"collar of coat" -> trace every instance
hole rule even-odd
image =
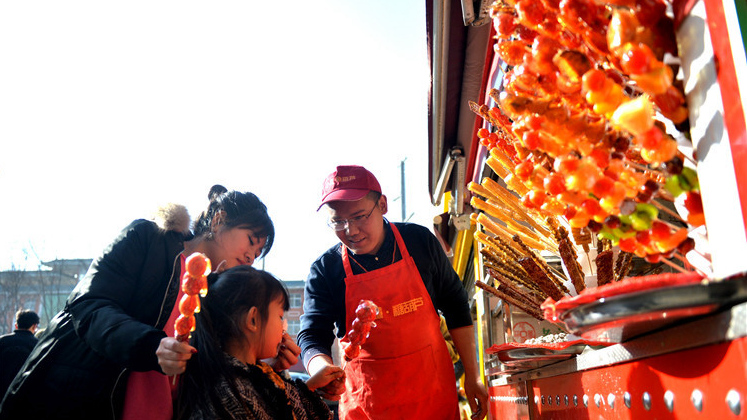
[[[161,229],[189,234],[191,221],[187,209],[184,205],[169,203],[159,208],[154,216],[154,220]]]

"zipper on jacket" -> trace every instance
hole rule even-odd
[[[163,297],[159,312],[159,315],[154,326],[155,329],[159,323],[164,310],[165,304],[167,298],[169,293],[170,285],[172,284],[177,265],[182,254],[180,251],[177,255],[172,266],[172,270],[166,290]],[[112,415],[112,419],[116,420],[116,412],[114,404],[114,398],[116,390],[123,376],[127,370],[125,367],[120,373],[117,378],[110,394],[110,407]],[[126,399],[126,389],[124,393]]]
[[[171,285],[172,284],[177,265],[180,259],[183,251],[178,253],[172,265],[172,270],[168,284],[162,300],[161,306],[159,311],[159,315],[154,326],[157,327],[164,312],[165,303],[168,296]],[[178,290],[177,295],[178,297]],[[169,314],[170,316],[170,311]]]

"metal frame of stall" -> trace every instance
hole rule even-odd
[[[477,328],[479,356],[490,395],[489,419],[616,419],[747,418],[745,403],[747,396],[747,302],[714,314],[686,321],[610,347],[589,351],[566,360],[516,373],[504,373],[496,357],[484,353],[491,344],[505,341],[515,334],[511,307],[477,288],[473,297],[478,319]],[[691,111],[693,145],[700,155],[698,171],[704,185],[719,185],[703,194],[706,217],[714,253],[714,274],[722,276],[745,271],[743,255],[747,249],[747,164],[747,131],[745,127],[745,82],[740,87],[736,76],[745,70],[744,45],[741,35],[744,31],[747,5],[727,0],[682,0],[674,3],[680,50],[686,51],[685,86]],[[459,230],[454,243],[454,266],[463,277],[470,250],[479,246],[470,238],[475,226]],[[486,150],[474,142],[467,148],[466,179],[480,179],[485,167]],[[485,93],[500,80],[503,69],[488,51],[483,86],[484,104],[492,101]],[[472,253],[475,280],[481,280],[482,266],[479,253]],[[456,187],[457,202],[462,202]]]

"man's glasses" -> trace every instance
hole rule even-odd
[[[364,225],[373,212],[373,211],[377,206],[378,202],[367,215],[362,215],[353,217],[348,219],[338,220],[329,220],[326,224],[335,231],[342,231],[350,227]]]

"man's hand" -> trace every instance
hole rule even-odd
[[[487,414],[488,408],[488,393],[486,387],[481,381],[477,380],[470,381],[465,377],[464,387],[466,396],[472,413],[471,418],[473,420],[483,420]]]
[[[185,371],[187,362],[197,350],[186,342],[179,341],[172,337],[165,337],[160,342],[156,353],[161,370],[167,375],[171,376],[183,373]]]

